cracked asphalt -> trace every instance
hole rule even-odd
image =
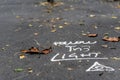
[[[45,0],[0,0],[0,80],[119,80],[120,76],[119,77],[120,72],[119,67],[120,69],[120,53],[119,55],[120,49],[120,42],[113,42],[103,41],[102,39],[105,35],[112,37],[120,37],[120,8],[119,1],[93,0],[56,0],[59,2],[54,7],[46,3],[45,4]],[[97,41],[96,44],[89,46],[91,47],[89,52],[101,52],[100,57],[107,57],[107,60],[78,60],[62,61],[52,62],[51,60],[57,53],[69,55],[68,50],[63,46],[57,46],[53,45],[54,42],[58,42],[61,41],[68,41],[66,42],[73,41],[71,42],[80,41]],[[47,55],[35,54],[36,55],[25,54],[21,57],[25,57],[24,59],[20,59],[21,50],[28,49],[33,46],[38,47],[41,51],[43,48],[48,48],[51,46],[53,47],[53,51]],[[94,71],[86,72],[86,70],[96,62],[96,61],[103,65],[111,67],[115,69],[115,71]],[[94,33],[99,35],[96,37],[89,37],[85,35],[90,33]],[[76,51],[77,54],[81,54],[80,51]]]

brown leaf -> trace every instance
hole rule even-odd
[[[119,42],[120,40],[120,38],[118,37],[104,37],[103,39],[104,41],[115,42]]]
[[[41,51],[39,49],[35,47],[31,47],[31,48],[27,50],[23,50],[20,52],[27,53],[39,53]]]
[[[29,48],[31,49],[25,50],[21,50],[21,52],[25,53],[29,53],[34,54],[32,53],[40,54],[38,53],[43,54],[50,54],[48,53],[52,52],[52,47],[51,47],[47,49],[41,50],[41,52],[38,48],[34,47]]]
[[[46,54],[50,54],[48,53],[52,52],[52,47],[50,47],[50,48],[42,50],[41,53]]]
[[[97,37],[98,34],[89,34],[86,36],[91,37]]]

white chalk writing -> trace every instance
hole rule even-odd
[[[79,47],[77,47],[77,45],[72,46],[66,45],[68,46],[64,46],[69,49],[69,52],[75,51],[79,50],[80,51],[88,52],[90,50],[90,46],[88,45],[83,46]]]
[[[86,70],[86,72],[93,71],[115,71],[115,69],[114,68],[103,65],[97,62],[95,62],[91,67]]]
[[[84,57],[87,55],[82,54],[82,59],[81,57],[77,57],[79,56],[75,54],[77,53],[70,54],[70,55],[66,57],[66,54],[64,54],[63,53],[62,58],[58,58],[59,55],[60,57],[60,53],[57,53],[52,59],[51,57],[51,61],[55,62],[56,61],[61,61],[74,60],[90,60],[95,59],[93,60],[105,59],[109,59],[106,57],[102,58],[100,57],[96,57],[97,52],[95,55],[95,57]],[[91,54],[92,53],[88,54],[91,55]],[[84,56],[83,57],[83,55],[84,55]]]
[[[67,50],[67,54],[63,52],[61,53],[58,52],[51,60],[52,61],[59,61],[74,60],[81,60],[92,59],[96,59],[94,60],[99,59],[109,59],[106,57],[102,57],[104,58],[98,56],[102,53],[100,52],[90,52],[91,48],[91,44],[92,45],[97,43],[97,41],[74,41],[76,42],[68,41],[70,42],[64,41],[58,41],[60,42],[56,42],[52,43],[56,46],[59,45],[63,47]]]
[[[63,41],[64,42],[61,41],[59,42],[55,42],[52,44],[57,45],[70,45],[83,44],[96,44],[98,42],[96,41],[91,42],[93,41],[85,41],[87,42],[83,41],[74,41],[76,42],[69,41],[71,42]]]

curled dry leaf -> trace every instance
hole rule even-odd
[[[24,53],[28,53],[35,54],[33,53],[40,54],[50,54],[48,53],[52,52],[52,47],[51,47],[47,49],[39,50],[39,49],[35,47],[31,47],[30,49],[26,50],[24,50],[20,51]]]
[[[46,54],[48,54],[52,52],[52,47],[50,47],[50,48],[42,50],[41,53]]]
[[[104,41],[115,42],[119,42],[120,41],[120,37],[104,37],[103,39]]]
[[[88,37],[97,37],[99,35],[97,34],[87,34]]]
[[[20,52],[27,53],[39,53],[41,51],[39,49],[35,47],[31,47],[31,48],[27,50],[23,50]]]

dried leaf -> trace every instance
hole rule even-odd
[[[42,50],[41,53],[44,54],[48,54],[52,52],[52,47],[50,47],[50,48]]]
[[[80,21],[79,24],[81,25],[85,25],[85,22],[84,21]]]
[[[59,26],[59,28],[63,28],[63,26]]]
[[[56,32],[56,29],[52,29],[51,32]]]
[[[50,2],[43,2],[41,3],[40,4],[40,5],[45,6],[51,5],[55,7],[58,6],[64,5],[64,3],[62,2],[55,2],[51,4]]]
[[[34,25],[30,24],[27,26],[31,27]]]
[[[66,69],[70,71],[74,69],[72,68],[71,69],[70,67]]]
[[[101,45],[102,47],[107,48],[109,46],[107,45]]]
[[[28,72],[31,73],[33,72],[32,68],[28,68]]]
[[[113,19],[117,19],[119,17],[114,16],[110,17]]]
[[[120,9],[120,4],[115,7],[119,9]]]
[[[86,36],[91,37],[97,37],[98,34],[89,34]]]
[[[96,29],[99,28],[95,25],[96,26],[92,26]]]
[[[88,16],[92,18],[96,16],[92,14]]]
[[[16,72],[21,72],[25,69],[19,68],[13,70]]]
[[[119,42],[120,40],[120,38],[118,37],[104,37],[103,39],[104,41],[115,42]]]
[[[20,52],[27,53],[39,53],[41,51],[39,49],[35,47],[31,47],[31,48],[27,50],[23,50]]]
[[[120,27],[116,27],[113,29],[120,30]]]
[[[67,22],[64,22],[64,25],[69,25],[71,23]]]
[[[4,47],[0,48],[4,51],[7,49]]]
[[[116,60],[120,60],[120,56],[119,58],[117,57],[113,57],[110,59]]]
[[[20,59],[24,59],[25,57],[24,53],[23,55],[22,53],[19,57]]]
[[[22,18],[20,16],[16,16],[16,18]]]
[[[82,33],[83,37],[84,36],[88,35],[86,33]]]
[[[38,48],[34,47],[29,48],[31,49],[26,50],[22,50],[21,52],[26,53],[30,53],[33,54],[31,53],[35,54],[33,53],[38,54],[40,53],[41,54],[50,54],[48,53],[52,52],[52,47],[51,47],[47,49],[41,50],[41,52]]]
[[[39,34],[37,32],[33,34],[36,36]]]
[[[43,6],[49,5],[49,3],[47,2],[41,2],[40,4]]]

